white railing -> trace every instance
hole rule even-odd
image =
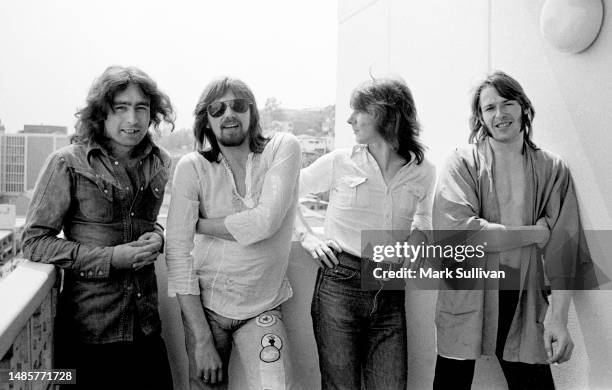
[[[56,271],[54,266],[50,265],[31,262],[26,260],[22,262],[7,276],[0,281],[0,360],[21,335],[23,330],[31,326],[32,332],[39,333],[38,323],[32,324],[31,318],[37,316],[36,320],[48,322],[49,318],[39,319],[41,306],[45,300],[51,300],[51,305],[45,305],[44,316],[49,317],[52,323],[52,313],[48,312],[49,308],[53,311],[52,290],[56,280]],[[39,346],[28,342],[30,350],[37,350]],[[50,328],[43,333],[50,333],[53,324],[49,323]],[[25,336],[29,339],[33,337],[27,331]],[[32,363],[37,358],[33,356]]]

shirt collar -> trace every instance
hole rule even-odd
[[[357,144],[352,147],[351,155],[351,159],[358,155],[369,154],[368,147],[367,149],[367,144]],[[412,165],[415,160],[416,156],[413,152],[410,152],[410,154],[411,158],[409,162],[402,167],[403,168]]]
[[[136,147],[136,157],[140,160],[152,153],[159,157],[160,151],[158,146],[154,143],[150,134],[148,133],[141,143]],[[96,137],[92,137],[89,141],[87,145],[86,152],[87,160],[89,161],[91,154],[96,152],[101,153],[110,158],[107,149],[94,138]]]
[[[357,144],[352,147],[351,156],[352,157],[358,154],[362,153],[367,150],[367,145],[365,144]]]

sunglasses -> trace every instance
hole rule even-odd
[[[243,113],[247,112],[249,108],[252,103],[249,99],[234,99],[230,100],[212,103],[207,106],[207,111],[210,116],[214,118],[218,118],[224,114],[228,106],[236,113]]]

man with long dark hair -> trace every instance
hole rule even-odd
[[[254,95],[245,83],[237,79],[223,77],[210,82],[204,89],[195,110],[194,136],[199,149],[185,156],[178,162],[173,181],[172,197],[168,216],[167,259],[169,293],[177,295],[185,331],[191,389],[227,387],[229,357],[233,348],[237,351],[248,383],[247,388],[294,388],[287,336],[279,306],[291,297],[292,291],[286,276],[297,197],[301,151],[297,140],[292,134],[278,133],[270,138],[264,138],[259,122],[259,115]]]
[[[56,334],[56,368],[76,368],[77,388],[86,389],[171,389],[172,381],[158,313],[157,286],[154,264],[163,246],[163,230],[156,222],[168,176],[170,157],[153,142],[149,129],[156,129],[164,121],[173,124],[173,112],[169,99],[149,76],[137,68],[113,66],[106,69],[90,88],[85,107],[77,113],[78,120],[73,144],[58,150],[49,157],[39,178],[28,211],[22,240],[24,254],[29,260],[57,265],[64,270],[63,290],[59,294]],[[64,238],[57,237],[62,230]]]
[[[433,389],[470,389],[476,360],[483,355],[493,355],[498,358],[510,389],[553,389],[554,384],[548,363],[564,363],[571,358],[573,343],[567,328],[567,320],[571,288],[587,288],[584,277],[593,267],[580,222],[577,202],[569,170],[560,158],[537,147],[532,140],[532,124],[535,113],[533,106],[520,84],[507,74],[498,71],[492,73],[478,85],[473,95],[470,123],[470,147],[458,150],[448,159],[445,169],[441,171],[434,204],[434,229],[439,230],[463,230],[472,232],[474,241],[485,242],[487,270],[502,271],[505,277],[497,282],[482,280],[471,290],[443,290],[439,292],[436,316],[438,354]],[[545,292],[545,276],[552,289],[550,314],[544,322],[549,302]]]
[[[408,243],[414,246],[426,241],[431,228],[431,211],[435,181],[435,167],[424,157],[424,148],[419,140],[420,129],[415,103],[409,88],[402,80],[385,78],[366,81],[353,91],[350,103],[352,112],[347,122],[352,127],[357,145],[351,148],[333,150],[300,172],[300,195],[330,191],[330,200],[325,219],[324,237],[319,237],[308,230],[300,232],[302,246],[320,266],[312,301],[313,326],[318,350],[322,389],[405,389],[407,380],[407,347],[404,291],[384,289],[382,284],[372,291],[364,289],[362,279],[369,277],[363,270],[373,263],[362,251],[366,244],[361,233],[368,230],[409,231]]]

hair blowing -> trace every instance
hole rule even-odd
[[[376,122],[376,128],[383,138],[391,145],[394,150],[408,162],[412,159],[411,152],[415,157],[418,165],[423,161],[425,148],[418,139],[421,129],[418,119],[414,100],[411,91],[403,81],[389,78],[373,79],[358,86],[352,93],[350,104],[351,108],[373,114]]]

